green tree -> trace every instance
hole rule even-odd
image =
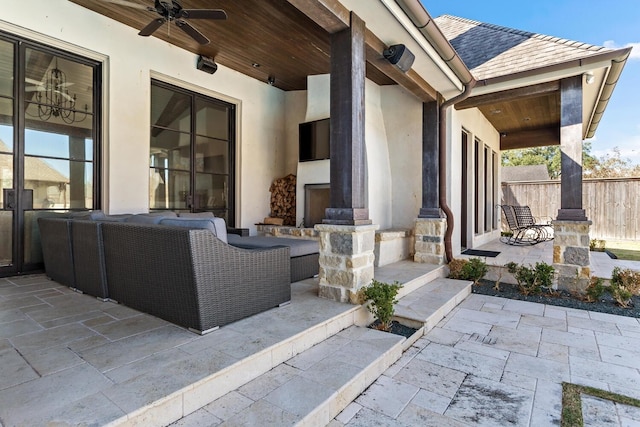
[[[640,177],[640,165],[634,163],[629,159],[622,158],[619,147],[615,147],[613,150],[613,154],[607,154],[601,157],[595,159],[593,163],[588,166],[590,167],[585,167],[583,172],[586,177],[593,178],[627,177]]]
[[[551,179],[556,179],[560,177],[561,171],[561,161],[560,146],[535,147],[523,149],[507,150],[502,153],[502,166],[537,165],[542,164],[546,165]],[[589,170],[593,168],[597,159],[590,154],[591,146],[591,142],[583,142],[583,169]]]

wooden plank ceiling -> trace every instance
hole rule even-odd
[[[558,81],[553,81],[516,89],[471,97],[457,104],[455,108],[459,110],[477,107],[491,123],[501,135],[501,150],[541,146],[558,145],[560,141],[560,86]]]
[[[188,22],[212,41],[206,45],[200,45],[175,25],[166,23],[152,35],[194,53],[214,58],[215,62],[254,78],[266,82],[269,76],[275,77],[275,86],[284,90],[305,90],[307,75],[326,74],[330,69],[330,40],[329,33],[286,0],[245,0],[239,1],[217,0],[181,0],[181,6],[186,9],[224,9],[229,19],[225,20],[193,19]],[[102,0],[69,0],[75,3],[139,30],[158,17],[156,13]],[[367,77],[379,85],[395,84],[395,82],[377,68],[367,64]],[[146,6],[153,6],[153,0],[131,0],[131,2]]]

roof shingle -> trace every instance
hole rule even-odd
[[[478,80],[483,80],[498,77],[587,57],[611,50],[603,47],[588,44],[519,30],[448,15],[444,15],[435,19],[436,23],[458,53],[473,75]]]

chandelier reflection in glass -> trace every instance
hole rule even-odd
[[[56,57],[55,67],[48,71],[43,81],[35,83],[35,86],[26,89],[26,91],[37,91],[36,97],[38,117],[43,121],[47,121],[52,118],[57,118],[68,124],[83,121],[88,115],[88,107],[85,103],[84,111],[79,111],[75,109],[77,98],[76,94],[70,95],[67,87],[75,84],[67,82],[66,74],[58,68],[58,63]]]

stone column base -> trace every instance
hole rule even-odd
[[[446,218],[417,218],[415,221],[414,233],[415,237],[415,247],[414,262],[441,265],[446,263],[446,257],[444,243],[444,238],[446,227]]]
[[[380,227],[376,225],[346,225],[318,224],[314,228],[320,236],[319,279],[319,296],[325,298],[341,302],[359,303],[358,292],[361,288],[370,284],[374,276],[374,253],[375,231]]]
[[[584,293],[590,282],[591,271],[590,270],[590,257],[589,246],[590,240],[589,233],[591,221],[556,220],[552,222],[554,229],[553,262],[553,267],[555,268],[557,284],[558,289],[566,290],[572,292]]]

